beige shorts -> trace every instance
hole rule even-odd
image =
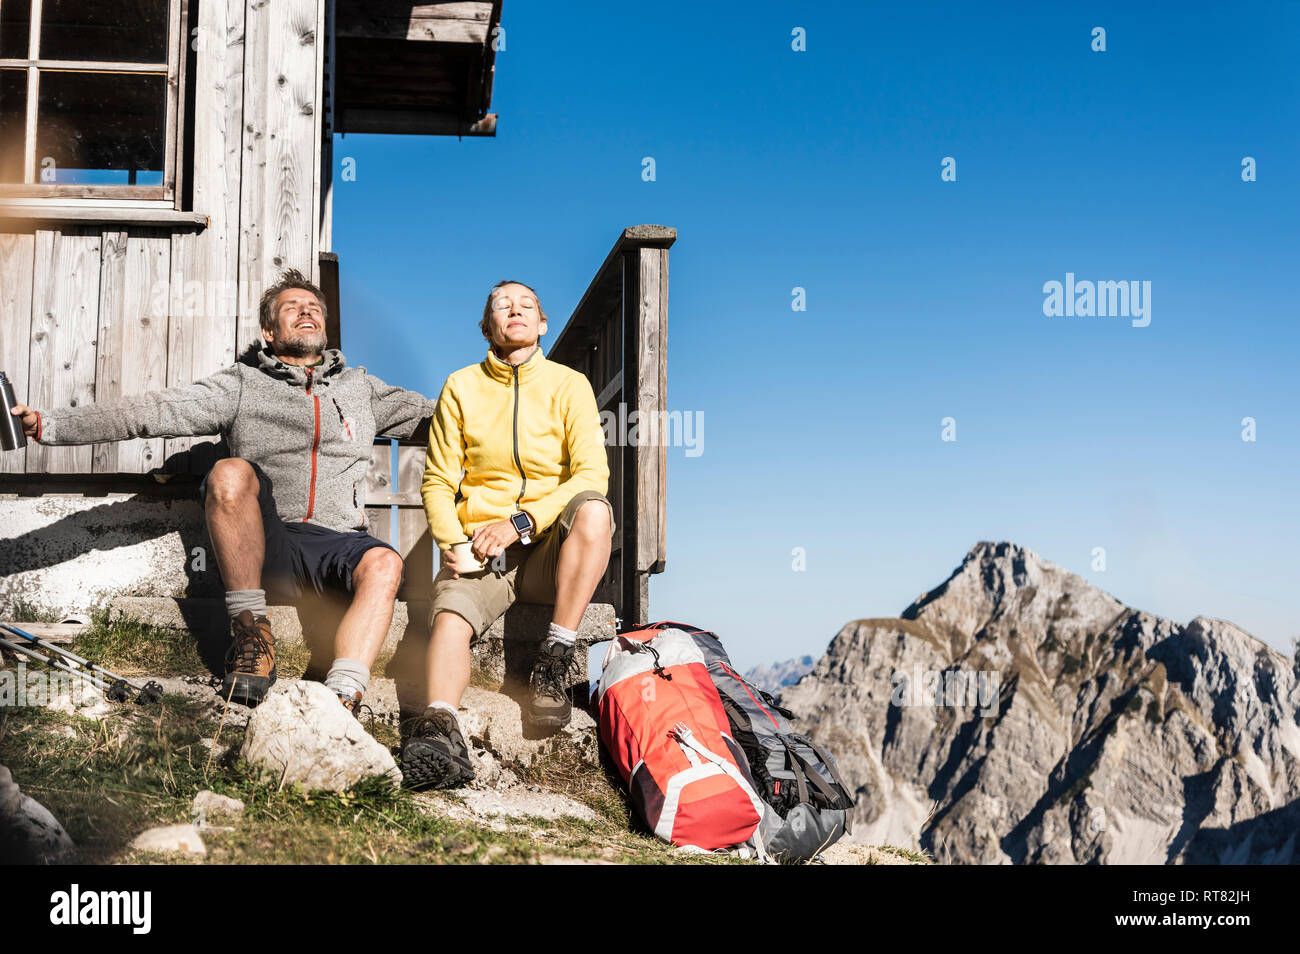
[[[556,572],[561,545],[569,533],[579,508],[588,501],[599,500],[609,508],[612,536],[614,523],[612,506],[604,496],[593,490],[583,490],[573,497],[557,520],[528,546],[518,543],[508,546],[504,554],[506,568],[454,579],[450,569],[441,568],[433,581],[433,595],[429,618],[430,629],[439,612],[452,612],[464,618],[473,628],[475,638],[479,637],[516,601],[547,604],[554,603],[556,595]]]

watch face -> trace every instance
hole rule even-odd
[[[512,523],[517,531],[521,534],[527,533],[531,527],[531,522],[526,514],[513,514],[511,518]]]

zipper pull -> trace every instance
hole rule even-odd
[[[306,368],[306,393],[310,395],[312,386],[313,374],[313,368]]]
[[[340,421],[347,433],[350,441],[355,439],[349,423],[345,417],[336,399],[332,398],[330,399],[336,408]]]

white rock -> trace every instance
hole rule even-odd
[[[29,864],[61,864],[75,861],[76,846],[56,818],[40,803],[20,791],[7,767],[0,766],[0,858],[8,863]]]
[[[500,790],[469,789],[463,793],[464,804],[480,816],[486,817],[541,818],[551,820],[559,818],[574,818],[586,821],[595,821],[597,816],[591,809],[561,794],[538,790],[533,786],[515,786]]]
[[[298,783],[310,789],[343,791],[365,778],[386,776],[399,785],[402,777],[391,753],[365,731],[362,725],[340,704],[336,695],[321,683],[303,681],[280,681],[272,688],[250,717],[240,755],[249,763],[264,769],[286,785]]]
[[[510,696],[502,693],[472,687],[465,690],[459,715],[460,724],[470,746],[477,774],[482,767],[489,775],[511,765],[527,767],[540,757],[563,754],[599,770],[599,746],[597,728],[591,716],[581,709],[574,709],[569,724],[554,735],[539,739],[525,738],[523,714],[520,703]]]
[[[206,855],[207,851],[195,826],[190,824],[179,824],[149,829],[141,833],[131,842],[130,847],[135,850]]]
[[[219,817],[238,818],[244,813],[245,805],[242,800],[215,793],[209,790],[203,790],[196,794],[192,803],[193,813],[205,819],[214,819]]]

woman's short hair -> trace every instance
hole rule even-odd
[[[515,280],[500,280],[492,287],[486,300],[480,324],[480,330],[486,340],[491,340],[490,327],[490,321],[493,299],[497,290],[506,285],[518,285],[527,289],[532,295],[537,304],[538,310],[542,321],[547,321],[547,316],[536,292],[532,287],[526,283]]]

